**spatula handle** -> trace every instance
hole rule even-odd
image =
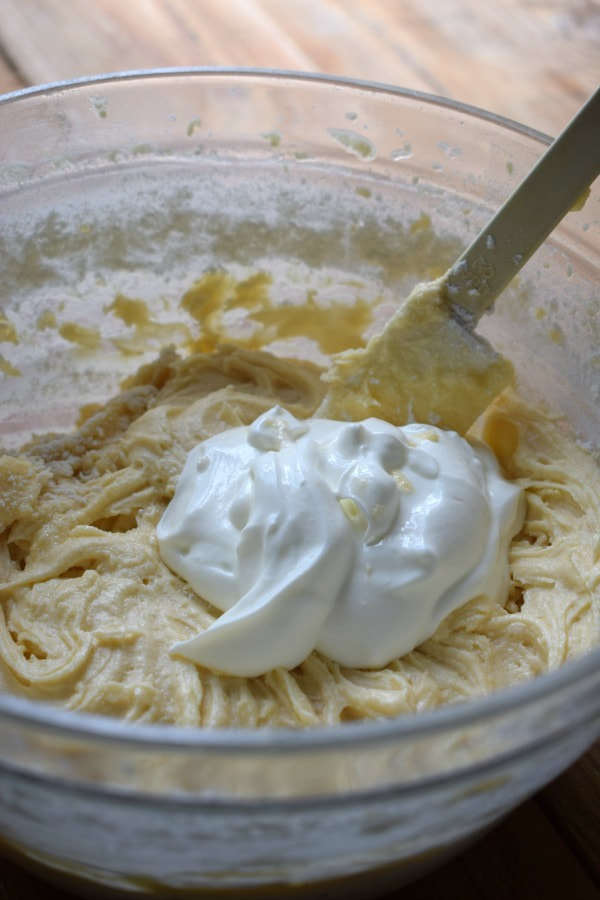
[[[446,283],[446,296],[456,318],[472,327],[566,214],[584,195],[586,190],[600,173],[600,87],[590,98],[548,149],[492,219],[448,272]]]

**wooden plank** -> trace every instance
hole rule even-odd
[[[28,872],[0,858],[0,900],[73,900],[73,894],[69,894],[42,881]]]
[[[366,30],[375,30],[382,44],[394,47],[399,55],[409,56],[415,69],[428,75],[433,85],[439,85],[443,95],[499,113],[551,133],[557,133],[600,81],[600,34],[595,4],[579,5],[578,14],[568,12],[575,5],[549,2],[525,3],[520,0],[448,0],[437,3],[424,3],[419,0],[372,0],[367,4],[354,0],[336,0],[339,4],[351,9]]]
[[[377,28],[373,26],[370,2],[356,8],[354,3],[334,0],[322,0],[318,2],[302,0],[285,0],[285,22],[302,50],[311,60],[312,71],[406,86],[425,91],[437,90],[442,86],[430,80],[429,73],[417,69],[410,58],[397,53],[396,48],[383,41]],[[261,0],[262,7],[276,20],[281,17],[282,4],[277,0]]]
[[[9,62],[2,56],[2,52],[0,47],[0,94],[7,93],[16,90],[25,86],[25,84],[19,76],[17,72],[15,72]]]
[[[173,21],[160,3],[131,0],[127,3],[93,2],[82,0],[5,0],[0,6],[0,39],[5,47],[9,47],[16,67],[31,85],[91,74],[149,66],[176,65],[179,54],[184,56],[190,42]]]
[[[175,0],[4,0],[0,5],[0,43],[10,48],[12,62],[27,83],[40,83],[96,73],[149,67],[203,65],[255,66],[317,71],[384,82],[445,95],[516,119],[555,134],[600,81],[600,34],[596,4],[561,3],[555,0],[526,3],[516,0],[367,0]]]
[[[207,65],[236,65],[310,68],[310,62],[286,35],[285,29],[274,24],[255,0],[230,0],[225,4],[215,0],[204,0],[200,3],[159,0],[97,0],[93,3],[83,0],[4,0],[0,7],[0,41],[10,47],[19,69],[30,83],[40,83],[98,73],[150,67]]]
[[[540,800],[544,811],[568,845],[574,849],[589,872],[593,874],[600,885],[600,743],[598,743],[574,766],[554,781],[542,794]]]
[[[598,900],[599,894],[598,886],[549,821],[535,800],[530,800],[521,806],[496,829],[455,860],[411,886],[389,896],[386,900],[471,900],[529,900],[536,897],[545,900],[565,900],[570,897],[579,900]]]

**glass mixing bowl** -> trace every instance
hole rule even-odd
[[[109,398],[123,378],[167,343],[178,344],[194,325],[178,302],[193,280],[212,267],[223,267],[237,276],[267,270],[283,303],[309,293],[326,306],[331,293],[378,302],[373,327],[378,327],[415,282],[441,273],[537,159],[549,139],[524,127],[458,104],[380,85],[265,71],[177,70],[117,75],[23,91],[0,99],[0,239],[2,324],[0,418],[3,445],[14,449],[36,431],[69,429],[83,404]],[[298,732],[199,730],[133,724],[77,714],[11,696],[0,696],[0,831],[3,849],[83,894],[236,897],[375,897],[441,862],[570,764],[600,733],[600,648],[535,681],[476,700],[397,719]],[[600,190],[597,185],[582,210],[568,216],[480,325],[480,330],[514,361],[520,386],[530,399],[547,402],[591,448],[600,439],[599,375]],[[143,335],[107,310],[117,293],[145,300],[149,314]],[[273,352],[324,354],[298,336],[273,343]],[[119,339],[132,339],[135,352],[119,351]]]

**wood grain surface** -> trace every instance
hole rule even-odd
[[[445,96],[488,109],[554,135],[561,128],[600,81],[600,4],[594,0],[0,0],[0,63],[0,91],[12,90],[17,82],[28,85],[99,73],[150,67],[202,65],[252,66],[310,70],[389,83]]]
[[[92,74],[152,67],[189,66],[251,66],[312,71],[383,82],[445,96],[490,110],[555,135],[600,82],[600,3],[595,0],[0,0],[0,93],[27,86]],[[600,897],[600,746],[595,747],[546,789],[522,805],[495,830],[455,860],[411,886],[389,895],[397,900],[492,900],[542,898],[549,900],[589,900]],[[0,861],[0,900],[69,897],[11,864]]]

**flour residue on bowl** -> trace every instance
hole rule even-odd
[[[347,150],[356,156],[367,161],[375,159],[377,155],[377,151],[373,143],[363,135],[351,130],[333,128],[329,128],[327,133]]]

